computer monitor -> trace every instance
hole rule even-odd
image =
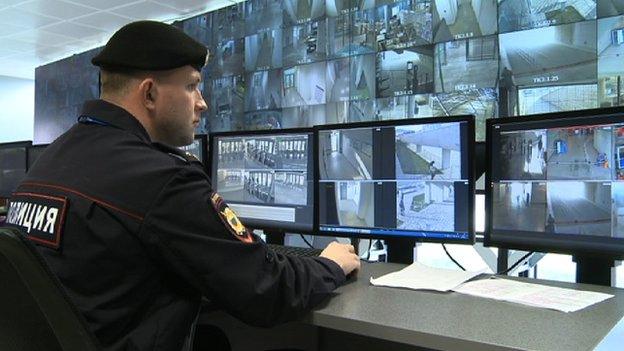
[[[37,145],[34,145],[30,146],[27,150],[27,170],[30,170],[32,166],[33,166],[35,162],[41,155],[45,150],[49,144],[41,144]]]
[[[16,142],[0,144],[0,198],[9,198],[26,174],[27,168],[27,150],[31,145],[31,141],[25,142]]]
[[[379,238],[405,238],[433,242],[472,243],[474,239],[473,221],[474,177],[472,158],[474,143],[474,116],[462,116],[458,117],[415,119],[317,126],[318,193],[317,202],[319,235]]]
[[[536,115],[518,118],[488,120],[487,125],[486,206],[487,220],[485,236],[485,244],[489,246],[544,252],[552,252],[584,256],[624,258],[624,108],[611,108]]]
[[[314,222],[314,187],[313,130],[309,128],[238,132],[211,133],[211,143],[210,164],[213,189],[220,194],[235,211],[246,226],[256,229],[275,230],[282,232],[291,231],[303,233],[312,231]]]
[[[208,138],[206,134],[196,134],[193,143],[189,145],[181,147],[179,148],[182,150],[190,153],[203,163],[207,169],[208,153],[207,149],[208,143]]]

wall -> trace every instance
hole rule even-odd
[[[38,143],[50,143],[76,123],[77,118],[85,101],[99,98],[99,69],[91,64],[91,59],[100,52],[101,48],[96,48],[52,63],[37,67],[35,71],[35,94],[34,127],[33,142]]]
[[[33,140],[34,110],[34,80],[0,76],[0,143],[27,140]]]
[[[598,54],[600,54],[611,45],[611,30],[620,27],[624,26],[624,16],[619,17],[610,18],[599,21],[601,22],[598,25],[598,31],[597,42]]]
[[[447,25],[452,25],[455,23],[457,14],[457,2],[454,0],[437,0],[435,2],[437,10],[441,18],[446,20]]]
[[[342,151],[343,154],[350,163],[357,169],[362,169],[357,159],[356,154],[363,163],[369,175],[372,176],[372,132],[369,130],[362,129],[364,130],[350,130],[344,132],[342,142],[343,142]],[[362,148],[357,150],[354,146],[355,141],[359,142]],[[368,147],[369,155],[366,154],[361,150]]]
[[[357,212],[357,216],[361,219],[365,221],[369,226],[375,226],[374,219],[374,184],[369,182],[367,183],[360,183],[360,195],[358,207]]]

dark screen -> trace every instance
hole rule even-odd
[[[9,146],[0,145],[0,197],[8,198],[17,187],[26,174],[27,164],[27,146],[23,145]]]

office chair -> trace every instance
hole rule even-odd
[[[34,246],[19,230],[4,227],[0,229],[0,280],[2,284],[0,291],[0,350],[41,351],[91,351],[100,350],[96,339],[86,325],[81,316],[69,299],[57,278],[52,272]]]

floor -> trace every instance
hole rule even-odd
[[[562,199],[555,196],[550,196],[550,201],[555,221],[555,233],[578,234],[601,236],[611,236],[611,217],[609,211],[606,211],[587,199]]]
[[[293,187],[279,182],[275,182],[275,203],[279,204],[302,205],[307,205],[307,187]]]
[[[491,60],[469,61],[466,58],[466,48],[467,42],[463,41],[457,48],[451,48],[451,45],[446,45],[447,65],[441,66],[441,80],[439,70],[435,69],[436,75],[436,92],[445,92],[481,88],[492,88],[497,86],[498,76],[498,56]],[[436,61],[436,68],[438,63]]]
[[[596,164],[599,151],[593,145],[594,135],[584,135],[568,136],[566,132],[559,132],[556,134],[548,134],[549,146],[549,154],[547,162],[547,175],[548,179],[586,179],[607,180],[611,180],[611,169]],[[568,149],[566,153],[558,154],[554,153],[553,142],[558,139],[566,140]],[[605,145],[605,149],[599,152],[609,152],[610,145]]]
[[[325,180],[346,180],[363,179],[358,170],[354,165],[352,165],[344,155],[337,152],[332,152],[331,154],[326,156],[323,160],[324,168],[321,164],[321,176]],[[322,176],[324,172],[325,176]]]
[[[526,202],[522,200],[522,195],[512,200],[511,191],[507,192],[504,196],[502,202],[494,202],[493,207],[493,227],[499,229],[506,229],[524,231],[544,232],[545,228],[547,216],[546,197],[546,191],[544,186],[542,189],[538,190],[527,206]],[[495,198],[500,191],[505,191],[504,185],[500,185],[494,188]]]

